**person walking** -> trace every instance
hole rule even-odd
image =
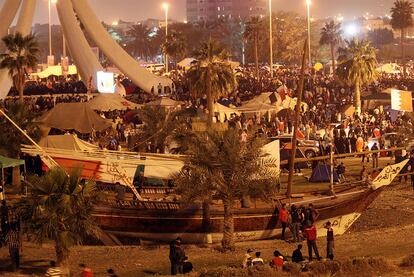
[[[287,223],[289,218],[289,214],[286,208],[286,204],[284,203],[283,202],[282,207],[279,212],[278,218],[281,224],[282,228],[281,240],[285,240],[285,230],[286,232]]]
[[[10,258],[12,263],[12,267],[13,271],[16,271],[20,266],[20,243],[18,229],[16,224],[12,224],[9,228],[9,229],[6,236],[6,241],[9,251]]]
[[[326,223],[324,227],[327,229],[327,258],[331,260],[335,259],[334,258],[334,234],[332,226],[330,221],[326,222]]]
[[[308,251],[309,257],[309,261],[312,261],[313,257],[312,258],[313,251],[315,254],[317,259],[320,260],[320,258],[316,242],[317,234],[317,230],[315,226],[311,221],[308,221],[306,225],[307,225],[304,231],[307,241]]]

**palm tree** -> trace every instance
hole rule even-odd
[[[261,36],[262,28],[262,23],[259,17],[252,17],[249,22],[246,23],[246,27],[243,35],[246,40],[253,42],[254,46],[255,59],[256,73],[256,78],[259,78],[259,70],[258,49],[258,44]]]
[[[139,135],[140,144],[135,147],[143,146],[147,142],[151,142],[153,150],[159,149],[162,154],[164,152],[166,143],[168,139],[173,137],[173,133],[178,129],[186,125],[180,116],[181,111],[170,111],[163,107],[144,106],[139,112],[139,117],[144,124]]]
[[[345,41],[346,45],[346,48],[339,48],[338,51],[339,55],[338,60],[338,66],[336,71],[338,78],[349,85],[354,87],[355,110],[358,115],[361,113],[361,86],[372,82],[377,78],[376,67],[377,63],[376,56],[376,49],[371,46],[369,42],[365,41],[360,41],[356,38],[351,41]]]
[[[202,46],[196,54],[199,62],[191,67],[187,74],[187,78],[190,85],[190,91],[197,96],[200,97],[207,95],[208,110],[209,112],[208,121],[208,125],[211,126],[213,117],[214,108],[213,106],[215,101],[222,96],[226,95],[236,87],[237,82],[233,71],[229,62],[228,63],[229,56],[226,50],[220,47],[217,43],[210,39],[207,43],[203,43]]]
[[[176,66],[179,61],[179,57],[180,58],[185,55],[186,50],[186,46],[185,39],[182,33],[174,31],[172,31],[167,37],[166,41],[163,45],[163,52],[169,56],[174,57],[174,59]]]
[[[55,249],[57,261],[60,266],[67,269],[70,255],[70,247],[82,244],[87,237],[99,238],[101,231],[92,216],[93,207],[101,200],[102,194],[97,190],[94,182],[88,180],[82,185],[80,174],[80,170],[72,171],[69,176],[62,168],[56,168],[49,171],[46,175],[41,177],[35,176],[31,177],[28,182],[30,193],[27,197],[19,201],[18,210],[22,217],[25,228],[32,235],[35,242],[41,243],[48,239],[53,240],[55,244]]]
[[[27,70],[36,66],[38,59],[37,55],[39,54],[38,44],[34,36],[30,34],[31,35],[24,36],[20,33],[8,35],[2,39],[6,47],[6,52],[0,55],[0,69],[7,69],[13,81],[15,87],[19,93],[20,101],[23,102],[23,94],[25,83]]]
[[[183,197],[183,201],[191,203],[197,200],[205,202],[211,200],[213,197],[222,201],[224,209],[223,234],[222,244],[223,250],[234,250],[234,227],[233,214],[235,201],[242,199],[245,195],[270,199],[276,192],[278,183],[277,178],[269,163],[263,162],[261,148],[263,145],[263,141],[252,136],[252,139],[247,142],[241,142],[239,132],[233,128],[223,132],[211,131],[206,134],[196,134],[197,138],[192,140],[187,151],[188,157],[184,168],[175,179],[177,189]]]
[[[331,51],[332,69],[335,74],[335,48],[337,45],[341,40],[341,33],[342,35],[341,27],[341,23],[336,24],[332,19],[330,22],[326,22],[324,26],[321,30],[320,45],[329,45]]]
[[[407,75],[406,74],[405,48],[404,45],[405,37],[407,28],[413,26],[413,17],[414,9],[412,3],[408,1],[404,0],[396,0],[393,7],[391,9],[391,24],[393,29],[399,29],[401,33],[401,57],[403,65],[403,76]]]
[[[127,36],[128,40],[127,47],[133,56],[143,58],[147,61],[150,55],[151,42],[150,37],[150,30],[145,25],[141,24],[137,24],[131,26],[127,32]]]

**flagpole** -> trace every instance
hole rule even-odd
[[[17,130],[21,132],[27,139],[47,157],[51,161],[54,166],[60,167],[60,166],[51,156],[46,153],[40,145],[39,145],[22,129],[3,111],[4,110],[0,108],[0,112],[11,124],[17,128]]]

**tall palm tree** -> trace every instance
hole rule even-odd
[[[143,126],[139,134],[139,138],[140,144],[135,147],[143,146],[147,142],[151,142],[151,145],[155,151],[155,149],[159,149],[161,153],[164,152],[166,143],[168,138],[173,136],[172,134],[179,128],[185,124],[184,120],[179,117],[181,112],[179,111],[170,111],[163,107],[144,106],[139,112],[139,118],[143,121]]]
[[[259,78],[259,67],[258,48],[259,40],[260,40],[262,32],[262,23],[259,17],[252,17],[249,22],[246,23],[246,27],[243,36],[247,41],[253,42],[254,46],[255,60],[256,74],[256,78]]]
[[[127,45],[128,50],[134,55],[132,56],[143,58],[147,61],[150,55],[151,42],[150,37],[150,30],[145,25],[141,24],[136,24],[131,26],[127,32],[127,36],[128,40]]]
[[[19,93],[20,101],[23,102],[23,94],[26,77],[27,70],[30,68],[34,68],[37,64],[39,51],[38,44],[35,37],[32,35],[23,36],[21,33],[17,33],[8,35],[2,39],[6,47],[6,52],[0,55],[0,69],[7,69],[11,77],[12,77],[15,88],[17,89]]]
[[[354,87],[355,110],[358,115],[361,113],[361,86],[372,82],[377,78],[376,67],[377,63],[376,56],[376,49],[371,46],[369,42],[365,41],[359,41],[356,37],[351,41],[345,41],[347,47],[338,49],[339,56],[338,59],[338,66],[336,72],[338,78],[349,85]]]
[[[196,64],[191,67],[187,74],[187,78],[189,82],[191,92],[199,97],[206,95],[209,114],[208,117],[208,125],[211,126],[213,117],[214,107],[214,102],[222,96],[226,95],[236,87],[237,83],[234,73],[229,62],[229,56],[226,50],[219,46],[217,43],[210,39],[207,43],[203,43],[201,47],[196,54],[198,61]]]
[[[234,226],[233,215],[235,202],[248,195],[258,198],[265,198],[270,199],[277,191],[278,180],[274,170],[272,170],[272,161],[263,161],[261,148],[265,142],[252,136],[252,139],[247,142],[241,142],[239,132],[234,129],[229,129],[223,132],[211,131],[206,134],[196,134],[197,139],[191,140],[187,153],[188,157],[183,170],[176,176],[175,181],[178,190],[183,197],[183,202],[203,201],[207,201],[213,198],[220,199],[223,203],[224,210],[223,233],[222,246],[224,250],[234,250]]]
[[[182,58],[185,54],[186,50],[186,46],[185,39],[182,33],[174,31],[172,31],[167,37],[166,41],[163,45],[163,52],[169,56],[174,57],[174,61],[177,66],[177,64],[180,58]]]
[[[413,16],[414,10],[413,6],[411,2],[406,0],[396,0],[393,7],[391,9],[391,22],[392,28],[400,30],[401,34],[400,42],[401,46],[401,58],[403,65],[403,76],[407,75],[406,74],[405,48],[404,44],[405,42],[406,28],[413,26]]]
[[[35,242],[41,243],[49,239],[54,241],[57,261],[59,265],[68,270],[68,265],[71,246],[80,245],[88,237],[99,238],[101,231],[92,216],[93,206],[101,200],[102,195],[96,188],[95,182],[87,181],[83,184],[81,183],[80,170],[72,171],[69,176],[63,169],[56,168],[49,171],[46,175],[41,177],[35,176],[29,178],[28,182],[30,193],[27,197],[22,199],[18,205],[18,210],[22,217],[25,228],[32,236]]]
[[[332,19],[330,22],[326,22],[324,26],[321,30],[320,45],[328,45],[330,46],[332,65],[332,69],[335,75],[335,48],[341,40],[342,31],[341,30],[341,23],[337,23],[336,25]]]

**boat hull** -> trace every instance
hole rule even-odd
[[[105,231],[120,238],[125,237],[161,241],[168,241],[179,236],[189,243],[204,243],[207,239],[217,243],[222,239],[223,221],[223,211],[218,209],[211,209],[210,233],[204,233],[202,211],[199,207],[190,207],[179,209],[149,209],[126,207],[113,207],[103,206],[96,208],[94,215],[101,228]],[[323,236],[326,232],[322,232],[323,224],[330,220],[337,235],[344,234],[359,217],[364,210],[369,206],[379,193],[380,191],[366,190],[361,192],[338,198],[332,198],[318,199],[313,202],[300,202],[292,203],[297,205],[313,203],[320,214],[315,224],[319,231],[319,235]],[[275,238],[280,236],[281,230],[274,207],[257,209],[253,208],[245,209],[234,209],[234,228],[236,241],[243,241]]]

